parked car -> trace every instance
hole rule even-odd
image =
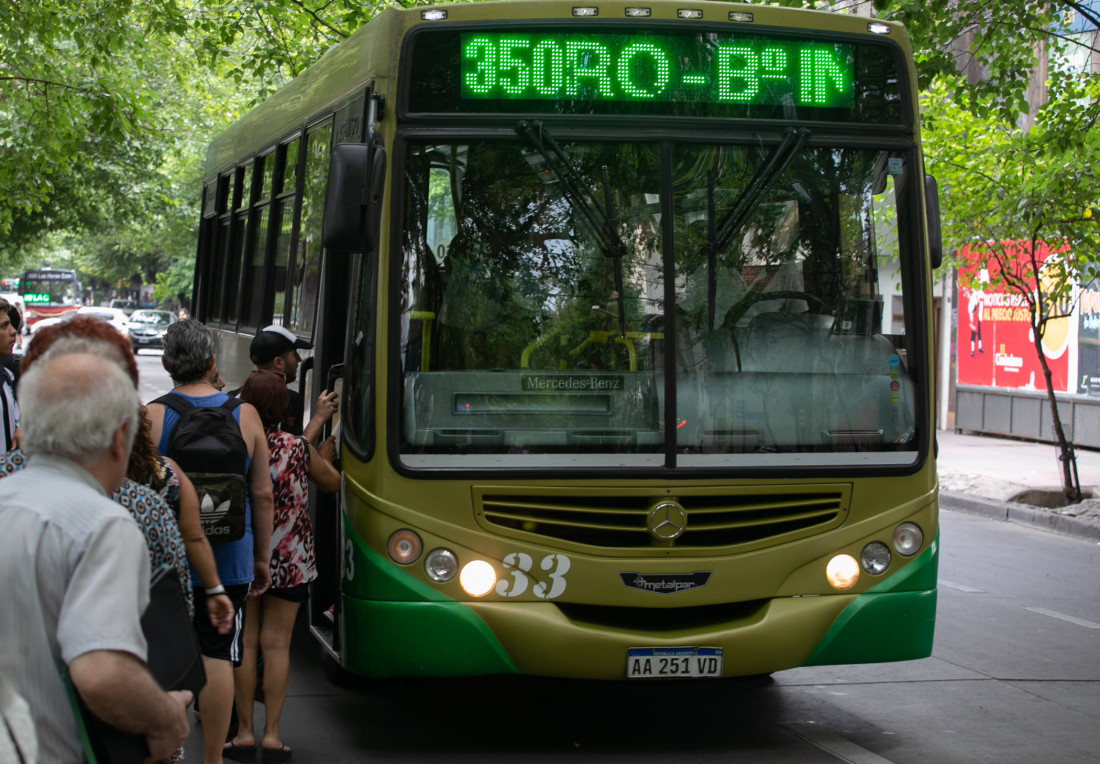
[[[134,311],[138,309],[138,305],[134,300],[117,298],[111,301],[109,307],[113,309],[118,309],[123,311],[128,318]]]
[[[169,311],[160,310],[140,309],[129,315],[128,327],[131,345],[135,356],[143,348],[162,348],[164,334],[169,326],[178,321],[177,315]]]
[[[125,336],[128,335],[128,316],[123,310],[116,308],[92,307],[80,307],[77,312],[78,315],[88,315],[100,318],[107,321],[121,334]]]

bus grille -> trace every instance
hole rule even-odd
[[[559,602],[554,603],[559,611],[572,622],[579,625],[600,628],[624,629],[654,633],[681,632],[688,630],[719,629],[735,623],[743,627],[759,622],[765,615],[770,600],[762,599],[753,601],[726,603],[705,606],[638,608]]]
[[[764,546],[816,534],[839,526],[847,515],[851,486],[777,486],[775,494],[758,486],[741,493],[688,488],[675,494],[627,491],[604,495],[548,491],[544,493],[499,493],[475,490],[475,504],[483,524],[511,535],[534,536],[598,548],[685,547],[689,548],[743,545]],[[684,510],[686,521],[683,533],[671,541],[657,539],[649,530],[650,515],[658,504],[671,500]]]

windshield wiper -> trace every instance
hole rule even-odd
[[[706,248],[708,271],[708,329],[713,330],[715,318],[717,253],[727,249],[735,236],[748,221],[762,202],[767,193],[797,154],[810,135],[810,131],[804,128],[796,129],[790,128],[786,132],[782,141],[758,168],[734,204],[719,223],[715,221],[714,188],[715,180],[713,171],[708,172],[707,203],[707,237]]]
[[[610,185],[609,170],[605,164],[602,168],[605,204],[601,205],[597,197],[541,122],[530,122],[523,120],[516,125],[516,131],[542,158],[546,165],[561,182],[564,194],[570,203],[579,210],[605,256],[612,258],[614,262],[614,275],[620,335],[625,338],[624,284],[623,264],[626,248],[619,234]]]

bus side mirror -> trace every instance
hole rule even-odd
[[[385,152],[380,145],[351,144],[338,144],[331,153],[322,226],[322,242],[327,249],[335,251],[364,252],[372,250],[376,244],[385,170]]]
[[[943,258],[943,252],[941,226],[941,218],[938,194],[938,184],[933,175],[925,174],[925,196],[927,216],[927,225],[931,268],[935,269],[941,265]]]

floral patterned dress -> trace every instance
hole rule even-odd
[[[270,565],[272,588],[285,589],[307,583],[317,578],[313,532],[308,513],[308,484],[310,451],[307,442],[303,437],[290,434],[276,427],[265,429],[268,443],[274,510]]]

